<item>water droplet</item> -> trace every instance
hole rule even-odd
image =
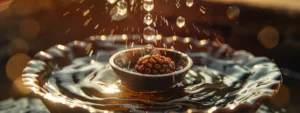
[[[93,28],[96,29],[99,27],[99,24],[98,24]]]
[[[154,1],[152,0],[144,0],[143,2],[143,6],[144,10],[149,11],[153,10],[154,6]]]
[[[206,8],[202,6],[201,6],[199,10],[202,14],[205,14],[206,12]]]
[[[177,19],[176,23],[179,28],[182,28],[185,24],[185,18],[181,16],[180,15]]]
[[[155,29],[149,26],[145,28],[144,27],[143,35],[144,39],[149,40],[153,40],[154,39],[156,35],[155,34]]]
[[[193,4],[193,0],[186,0],[186,6],[191,7]]]
[[[70,12],[69,11],[65,13],[64,12],[63,16],[67,16]]]
[[[149,25],[153,22],[152,15],[149,13],[145,15],[144,18],[144,23],[148,25]]]
[[[83,12],[83,16],[85,16],[89,14],[90,12],[88,8],[87,10]]]
[[[227,10],[226,12],[229,19],[234,20],[238,18],[240,14],[240,9],[236,6],[230,6]]]
[[[117,5],[117,11],[119,15],[123,15],[127,14],[127,2],[123,0],[122,0],[118,2]]]
[[[90,22],[92,19],[91,17],[90,19],[86,20],[83,25],[84,26],[86,27]]]
[[[114,20],[119,21],[124,19],[126,18],[128,14],[127,13],[127,2],[123,0],[121,1],[119,1],[117,5],[113,7],[110,11],[110,15],[113,21]]]
[[[118,0],[107,0],[108,3],[112,4],[116,2]]]
[[[181,7],[179,6],[181,6],[179,0],[178,2],[177,0],[175,5],[177,9]]]

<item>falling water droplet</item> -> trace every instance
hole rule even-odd
[[[189,8],[190,7],[193,5],[193,0],[186,0],[186,4]]]
[[[99,24],[98,24],[93,28],[96,29],[99,27]]]
[[[87,10],[83,12],[83,16],[85,16],[89,14],[90,12],[88,8]]]
[[[240,9],[236,6],[230,6],[227,10],[226,12],[229,19],[234,20],[238,18],[240,14]]]
[[[65,13],[64,12],[63,16],[67,16],[70,12],[69,11]]]
[[[203,14],[207,13],[206,12],[206,8],[202,6],[201,5],[199,11]]]
[[[84,26],[86,27],[90,22],[92,19],[91,17],[90,19],[86,20],[83,25]]]
[[[112,4],[116,2],[118,0],[107,0],[108,3]]]
[[[124,34],[121,36],[123,40],[127,40],[128,36],[127,38],[127,35]]]
[[[144,18],[144,23],[148,25],[149,25],[153,22],[152,15],[149,13],[145,15]]]
[[[155,34],[155,29],[149,26],[145,28],[144,27],[143,35],[144,39],[149,40],[153,40],[154,39],[156,35]]]
[[[182,28],[185,24],[185,18],[181,16],[180,15],[177,19],[176,23],[179,28]]]
[[[180,8],[181,4],[180,6],[180,1],[176,1],[176,4],[175,5],[177,9]]]
[[[136,1],[137,0],[130,0],[130,5],[134,5]]]
[[[118,2],[117,5],[117,11],[119,15],[123,15],[127,14],[127,2],[124,0],[122,0]]]
[[[143,6],[144,10],[149,11],[153,10],[154,6],[154,1],[152,0],[144,0],[143,2]]]
[[[113,7],[110,11],[110,15],[113,21],[114,20],[119,21],[124,19],[126,18],[128,14],[127,13],[127,2],[124,0],[120,1],[119,1],[116,6]]]

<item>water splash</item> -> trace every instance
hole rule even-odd
[[[201,5],[199,9],[200,13],[205,14],[206,12],[206,8],[202,6]]]
[[[93,18],[89,18],[89,19],[85,21],[83,25],[84,27],[88,26],[88,25],[92,19]]]
[[[89,14],[90,12],[90,10],[88,8],[87,10],[83,12],[83,16],[85,16]]]

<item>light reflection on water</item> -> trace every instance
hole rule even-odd
[[[84,42],[80,42],[70,43],[65,46],[59,45],[49,49],[50,51],[41,52],[36,55],[36,59],[31,61],[28,66],[23,75],[23,80],[29,88],[34,89],[35,93],[39,94],[45,98],[74,107],[81,107],[92,111],[113,110],[118,111],[122,108],[127,108],[121,110],[137,112],[146,111],[150,112],[155,111],[187,111],[190,109],[203,110],[209,108],[209,110],[215,110],[217,106],[227,108],[234,108],[246,102],[250,102],[254,104],[260,96],[271,96],[278,89],[271,89],[281,83],[278,79],[281,75],[276,65],[265,58],[253,57],[250,53],[239,51],[229,55],[225,53],[232,51],[228,46],[220,46],[218,43],[205,40],[199,41],[195,41],[191,38],[176,37],[176,44],[171,46],[172,43],[165,44],[167,48],[172,47],[180,50],[193,44],[193,49],[190,50],[189,56],[194,58],[195,65],[186,76],[183,81],[177,84],[172,88],[166,91],[160,92],[147,92],[143,93],[131,91],[121,84],[119,78],[111,70],[107,65],[107,59],[124,45],[124,41],[133,41],[132,35],[126,35],[126,40],[122,40],[122,38],[116,38],[114,43],[110,41],[114,39],[108,36],[106,41],[101,41],[101,36],[91,37],[92,41],[88,44]],[[91,57],[86,56],[87,46],[91,46],[90,50],[96,51]],[[139,43],[135,43],[134,47],[144,47]],[[192,52],[202,49],[207,48],[204,52]],[[51,63],[43,61],[48,59],[52,59]],[[40,72],[30,71],[33,69],[38,69]],[[62,53],[63,56],[54,56]],[[58,63],[57,67],[52,63]],[[158,42],[159,45],[165,42]],[[37,74],[41,72],[46,74]],[[37,79],[37,82],[31,82]],[[123,36],[115,36],[118,37],[125,37]],[[165,37],[160,38],[165,40]],[[175,37],[169,37],[172,39]]]

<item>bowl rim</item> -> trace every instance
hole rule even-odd
[[[184,68],[177,71],[175,71],[171,73],[163,74],[153,75],[149,74],[145,74],[129,71],[121,68],[114,63],[114,60],[116,56],[122,53],[135,50],[141,50],[144,48],[130,48],[132,49],[128,49],[120,51],[111,56],[109,60],[109,64],[114,68],[119,70],[125,73],[131,73],[129,74],[145,77],[163,77],[177,75],[179,74],[187,71],[192,67],[193,63],[192,59],[186,54],[179,51],[165,48],[155,48],[158,50],[162,50],[176,53],[183,56],[187,56],[185,57],[188,61],[188,64]]]

